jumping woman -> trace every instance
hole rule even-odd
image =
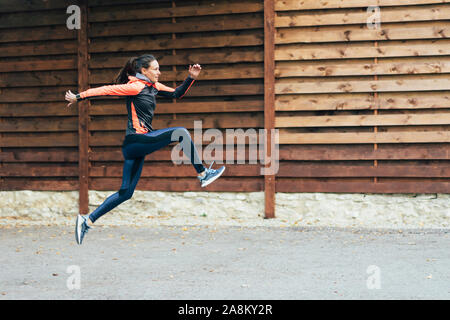
[[[182,84],[175,89],[161,84],[158,80],[161,74],[158,63],[154,56],[146,54],[135,58],[131,58],[121,70],[115,80],[116,85],[107,85],[96,88],[92,88],[77,94],[67,91],[65,97],[69,106],[81,100],[101,96],[125,96],[128,115],[126,134],[122,147],[122,152],[125,160],[123,170],[122,184],[119,191],[110,196],[95,210],[91,214],[77,216],[75,233],[77,243],[81,244],[86,233],[97,219],[123,202],[131,198],[141,175],[145,156],[168,145],[173,141],[183,142],[183,152],[187,156],[197,172],[201,187],[205,187],[221,176],[225,169],[224,165],[217,170],[211,169],[213,162],[207,170],[203,165],[188,131],[183,127],[176,127],[154,130],[151,125],[156,105],[156,96],[181,99],[187,92],[201,72],[201,66],[197,64],[189,65],[189,74]],[[185,145],[190,145],[190,150],[186,150]]]

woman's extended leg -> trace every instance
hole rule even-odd
[[[175,141],[182,143],[184,154],[189,158],[197,173],[201,173],[205,171],[205,167],[204,167],[193,142],[187,129],[183,127],[172,127],[153,131],[142,135],[140,141],[134,142],[126,146],[124,150],[124,154],[125,158],[140,157],[147,155],[164,147]]]
[[[94,211],[89,215],[89,219],[94,222],[103,215],[111,210],[116,207],[123,202],[131,198],[133,194],[140,177],[142,171],[144,160],[144,156],[139,158],[125,160],[124,164],[123,171],[122,185],[119,191],[115,193],[110,196]]]
[[[211,163],[210,168],[206,169],[203,165],[199,157],[194,144],[187,129],[183,127],[174,127],[153,131],[139,136],[139,143],[137,141],[127,145],[124,150],[124,154],[125,158],[129,157],[144,156],[149,154],[175,141],[182,143],[182,148],[185,155],[190,159],[191,163],[199,174],[198,178],[200,181],[201,187],[205,187],[213,182],[223,174],[225,167],[223,166],[217,170],[211,169],[212,163]]]
[[[202,173],[205,169],[200,160],[194,145],[187,130],[181,127],[173,127],[154,131],[145,135],[145,142],[137,142],[126,146],[123,151],[125,159],[123,170],[122,184],[120,190],[110,196],[94,211],[89,215],[89,219],[94,222],[103,215],[119,205],[123,202],[130,199],[133,194],[141,174],[145,156],[169,144],[173,141],[185,141],[189,147],[188,151],[184,151],[190,157],[193,164],[198,173]]]

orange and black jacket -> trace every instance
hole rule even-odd
[[[126,96],[126,102],[128,114],[128,119],[126,135],[135,134],[142,134],[153,131],[152,122],[156,105],[156,96],[171,98],[182,98],[193,84],[195,80],[189,76],[182,84],[175,89],[164,85],[158,82],[153,83],[143,74],[137,73],[136,76],[128,76],[129,82],[125,84],[113,85],[108,85],[96,88],[89,89],[76,95],[78,100],[82,100],[93,97],[102,96]]]

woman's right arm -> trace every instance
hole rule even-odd
[[[141,82],[135,82],[131,83],[116,85],[107,85],[96,88],[92,88],[77,94],[72,93],[69,89],[66,93],[65,99],[70,102],[68,105],[69,106],[75,102],[89,98],[93,97],[102,96],[127,96],[136,95],[146,86]]]

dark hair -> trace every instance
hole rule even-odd
[[[120,71],[116,77],[114,81],[117,84],[124,84],[128,82],[128,76],[135,76],[137,72],[140,72],[142,68],[148,68],[151,62],[157,59],[153,55],[145,54],[138,57],[134,57],[129,59],[125,65]]]

